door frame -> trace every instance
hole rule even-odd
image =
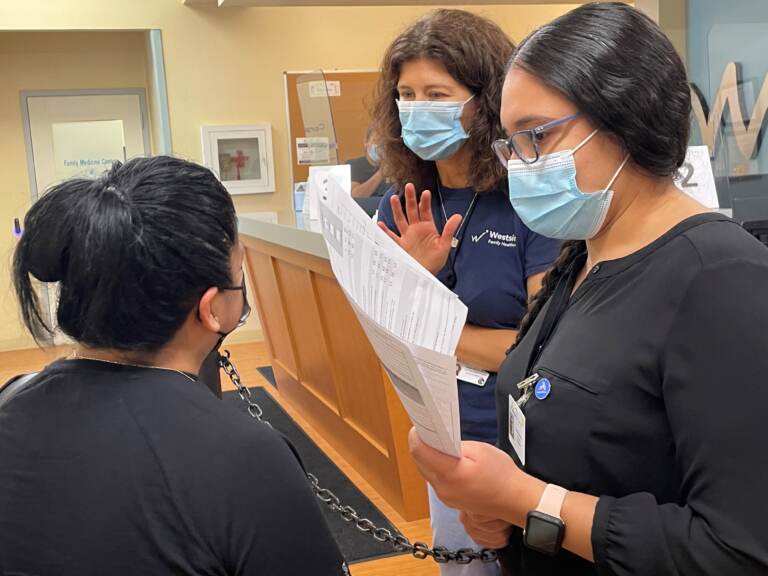
[[[34,165],[34,155],[29,114],[28,97],[87,96],[135,95],[139,97],[139,102],[142,126],[143,143],[146,155],[151,153],[151,139],[146,92],[144,88],[117,88],[115,89],[85,89],[63,90],[24,90],[20,92],[20,97],[29,179],[32,204],[38,199],[37,182]]]

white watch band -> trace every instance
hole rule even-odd
[[[547,484],[536,509],[538,511],[548,515],[562,520],[560,515],[563,503],[568,491],[560,486],[549,484]]]

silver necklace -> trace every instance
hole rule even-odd
[[[178,373],[191,381],[196,382],[197,380],[188,374],[178,369],[156,366],[136,364],[127,362],[121,362],[97,358],[78,355],[74,351],[68,359],[77,360],[86,360],[105,363],[114,365],[150,369],[161,370]]]
[[[458,247],[459,243],[459,237],[462,230],[467,221],[467,216],[470,215],[474,207],[479,194],[476,191],[469,206],[462,216],[462,220],[455,234],[451,240],[451,248],[454,249]],[[440,182],[437,178],[437,185],[438,197],[444,218],[444,222],[447,224],[448,218],[443,201]]]

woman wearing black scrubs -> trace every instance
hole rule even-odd
[[[198,373],[199,380],[207,386],[217,397],[222,398],[222,393],[219,360],[220,351],[218,345],[204,360]]]
[[[501,367],[497,388],[500,448],[465,441],[462,459],[453,459],[427,447],[412,433],[412,455],[443,501],[461,510],[467,532],[479,543],[500,549],[505,573],[520,575],[768,575],[768,545],[764,406],[768,405],[768,357],[763,329],[768,323],[768,251],[732,220],[708,210],[677,190],[672,179],[685,158],[690,122],[690,95],[683,64],[669,41],[651,20],[625,4],[590,4],[574,10],[527,37],[512,59],[503,92],[501,119],[509,137],[493,146],[508,168],[512,204],[525,223],[536,232],[568,240],[521,328],[519,342]]]
[[[340,575],[349,573],[292,446],[282,436],[213,396],[219,379],[215,353],[223,337],[243,324],[250,310],[244,286],[244,250],[238,239],[235,210],[230,195],[210,170],[176,158],[156,157],[117,163],[97,180],[76,178],[55,185],[30,208],[14,258],[14,282],[24,322],[37,341],[48,341],[55,329],[44,322],[35,288],[37,282],[58,282],[57,326],[74,341],[72,357],[55,361],[30,379],[16,379],[0,389],[0,574],[113,575],[143,574],[226,575],[302,574],[311,558],[311,574]]]

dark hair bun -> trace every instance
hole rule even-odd
[[[43,282],[53,283],[61,281],[66,275],[68,260],[66,244],[59,243],[59,237],[55,233],[35,239],[37,240],[30,243],[28,251],[30,273],[37,279]]]
[[[68,249],[71,240],[73,222],[72,213],[78,195],[85,193],[90,185],[90,180],[71,180],[69,185],[58,193],[43,197],[46,201],[37,201],[24,218],[24,232],[18,249],[23,250],[31,275],[43,282],[59,282],[66,276],[69,258]]]
[[[48,342],[56,326],[77,342],[90,347],[129,351],[156,350],[166,344],[184,323],[203,292],[211,286],[231,285],[230,257],[237,238],[236,217],[230,195],[210,170],[181,159],[161,157],[132,159],[124,164],[117,163],[97,180],[71,179],[55,186],[32,206],[25,219],[25,229],[14,256],[14,284],[26,326],[39,342]],[[55,324],[48,317],[32,284],[32,277],[44,282],[59,282]]]

